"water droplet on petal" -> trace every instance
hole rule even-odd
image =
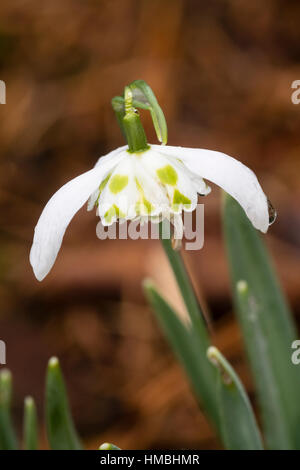
[[[277,215],[277,213],[275,209],[271,203],[269,199],[268,200],[268,205],[269,221],[269,225],[271,225],[275,222]]]

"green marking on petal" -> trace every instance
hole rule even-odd
[[[138,190],[142,193],[143,193],[143,189],[137,177],[135,177],[135,182]]]
[[[154,210],[154,206],[144,197],[139,201],[137,202],[135,208],[137,215],[141,215],[150,214]]]
[[[178,178],[177,172],[175,170],[171,165],[167,165],[157,170],[156,172],[161,182],[168,185],[175,186],[177,182]]]
[[[136,204],[135,208],[137,215],[141,215],[149,214],[154,210],[154,206],[145,198],[143,189],[137,177],[135,177],[135,181],[137,188],[140,193],[140,199]]]
[[[117,194],[120,192],[127,186],[128,182],[128,176],[126,175],[114,175],[111,179],[109,184],[109,188],[110,190],[113,194]]]
[[[102,192],[105,188],[108,182],[111,175],[111,173],[109,173],[106,177],[101,183],[99,187],[99,194],[96,201],[95,202],[96,207],[98,207],[99,203],[99,199]]]
[[[111,173],[109,173],[106,177],[101,183],[99,187],[100,194],[103,191],[106,186],[111,175]]]
[[[148,215],[149,214],[150,214],[154,208],[154,206],[145,198],[143,198],[143,201],[142,201]]]
[[[125,218],[125,214],[121,211],[120,211],[119,207],[115,204],[110,207],[110,208],[104,215],[105,220],[107,223],[111,223],[111,222],[114,217],[119,218]]]
[[[180,204],[187,206],[187,208],[190,208],[191,204],[191,200],[181,193],[180,192],[178,189],[175,189],[173,197],[173,202],[172,207],[178,209]]]

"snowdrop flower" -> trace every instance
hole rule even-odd
[[[125,129],[128,145],[118,148],[98,160],[94,168],[71,180],[55,193],[45,207],[36,226],[33,243],[30,254],[30,261],[37,279],[41,281],[51,270],[61,246],[64,234],[69,223],[78,210],[88,201],[88,210],[95,208],[103,224],[107,226],[118,220],[145,220],[158,221],[168,217],[182,236],[182,211],[193,211],[197,204],[198,194],[205,196],[211,191],[205,180],[215,183],[236,199],[244,210],[254,227],[265,233],[269,225],[268,201],[254,173],[247,167],[234,158],[216,151],[160,145],[148,145],[138,114],[128,111],[124,117]]]

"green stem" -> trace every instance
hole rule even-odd
[[[205,338],[207,343],[207,348],[210,343],[207,327],[207,323],[203,312],[200,306],[196,296],[190,279],[181,256],[180,253],[173,249],[171,240],[162,237],[162,222],[160,225],[160,236],[163,248],[169,261],[181,293],[192,323],[201,333],[201,338]]]
[[[123,125],[129,149],[127,150],[131,153],[136,153],[143,152],[149,149],[147,142],[146,136],[141,122],[138,111],[133,107],[133,97],[132,92],[129,87],[125,87],[124,95],[125,99],[125,115],[123,118]]]

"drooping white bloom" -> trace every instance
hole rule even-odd
[[[37,279],[41,280],[48,274],[54,263],[61,245],[66,228],[75,214],[88,199],[88,210],[96,206],[103,225],[111,225],[117,220],[149,219],[154,220],[170,219],[180,229],[181,211],[192,211],[196,208],[198,194],[207,195],[210,191],[203,178],[215,183],[237,200],[244,210],[254,227],[265,233],[269,227],[268,201],[254,173],[247,167],[232,157],[215,151],[158,145],[151,145],[146,151],[135,153],[129,153],[126,146],[121,147],[99,159],[94,168],[67,183],[54,194],[45,207],[36,226],[33,243],[30,254],[30,261]]]

